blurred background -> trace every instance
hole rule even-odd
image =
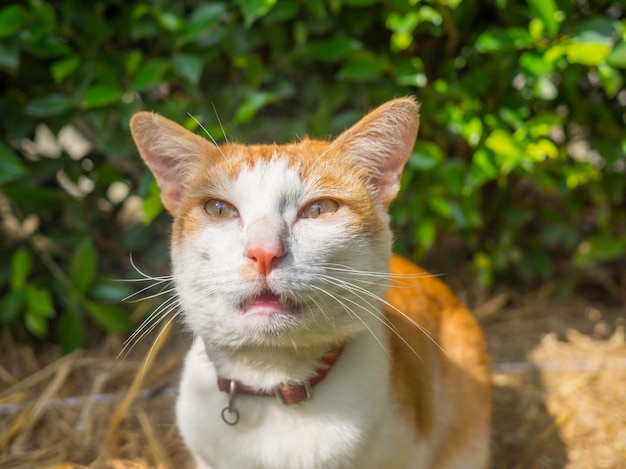
[[[155,301],[136,303],[123,300],[144,287],[124,280],[167,275],[170,216],[163,211],[155,182],[139,158],[129,135],[128,120],[136,110],[155,111],[201,134],[200,123],[217,141],[284,142],[306,136],[326,138],[340,133],[370,109],[394,97],[413,95],[421,102],[421,130],[404,175],[402,190],[392,209],[397,251],[441,274],[481,316],[503,318],[505,306],[526,304],[523,298],[601,301],[602,308],[584,303],[580,313],[563,312],[563,321],[598,321],[606,308],[623,318],[626,295],[626,4],[621,0],[340,0],[134,1],[34,0],[2,3],[0,10],[0,336],[6,349],[33,355],[29,372],[12,362],[0,362],[0,390],[15,397],[15,385],[31,372],[77,349],[112,351],[155,307]],[[0,446],[15,455],[15,434],[4,430]],[[498,467],[560,467],[522,464]],[[619,449],[626,456],[626,434]],[[535,343],[542,336],[529,333]],[[18,447],[27,448],[27,436]]]
[[[169,217],[163,213],[154,181],[138,158],[127,128],[131,114],[142,109],[158,112],[197,131],[196,118],[219,142],[225,137],[244,142],[287,142],[302,136],[327,137],[338,134],[374,106],[397,96],[414,95],[421,103],[422,128],[403,181],[403,190],[393,209],[397,250],[420,262],[424,256],[439,272],[470,271],[480,287],[488,289],[500,283],[533,284],[557,279],[565,290],[591,285],[624,299],[626,244],[626,91],[624,87],[626,56],[624,5],[613,1],[403,1],[343,0],[300,2],[293,0],[98,2],[36,0],[8,5],[0,9],[0,181],[1,187],[0,324],[19,337],[29,336],[60,342],[66,352],[84,344],[90,324],[116,332],[129,331],[128,308],[119,301],[133,290],[117,280],[137,277],[130,267],[130,253],[141,268],[154,275],[166,273]]]

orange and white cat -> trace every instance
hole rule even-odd
[[[488,466],[491,404],[490,364],[482,334],[471,314],[441,282],[401,257],[392,256],[388,208],[397,193],[402,169],[412,149],[418,128],[418,107],[413,99],[402,97],[380,106],[333,141],[305,140],[285,145],[216,145],[155,114],[143,112],[132,117],[131,128],[135,142],[161,188],[163,204],[174,218],[171,252],[177,299],[186,324],[196,337],[185,362],[176,410],[180,431],[200,469],[307,469],[484,468]]]

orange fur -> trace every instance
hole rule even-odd
[[[393,382],[398,402],[403,412],[414,424],[419,433],[438,442],[439,446],[435,452],[438,456],[433,467],[447,467],[448,459],[455,458],[455,448],[473,439],[488,438],[491,415],[491,391],[490,362],[481,330],[471,314],[442,282],[400,256],[393,255],[390,265],[391,275],[410,276],[393,279],[385,299],[395,308],[385,307],[385,314],[397,333],[389,332],[388,337],[391,345]],[[417,331],[416,322],[424,331]]]

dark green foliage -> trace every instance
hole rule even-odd
[[[108,331],[126,332],[132,325],[121,301],[132,289],[109,279],[134,277],[127,255],[131,250],[143,268],[159,271],[167,261],[167,224],[153,180],[141,164],[129,136],[128,121],[133,112],[144,109],[158,112],[200,132],[201,125],[215,138],[250,142],[291,140],[305,134],[324,137],[339,133],[367,110],[396,96],[415,95],[421,102],[421,134],[409,161],[402,191],[393,211],[399,250],[417,259],[427,252],[439,253],[443,272],[469,263],[485,288],[496,282],[535,282],[561,278],[574,285],[590,282],[612,282],[626,258],[626,151],[624,71],[626,67],[626,22],[622,5],[612,1],[514,0],[350,0],[126,1],[33,0],[0,7],[0,212],[2,219],[0,274],[0,325],[18,335],[58,340],[67,351],[82,345],[88,334],[87,320]],[[145,224],[131,215],[139,196],[144,203]],[[81,134],[85,149],[68,147],[71,131]]]

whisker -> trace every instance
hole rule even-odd
[[[129,295],[122,299],[122,301],[131,302],[131,303],[138,302],[159,297],[159,296],[169,294],[175,291],[175,287],[172,287],[150,295],[145,297],[133,298],[147,291],[148,290],[166,282],[167,281],[160,281],[160,282],[145,287],[140,290]]]
[[[134,281],[153,280],[157,280],[172,279],[173,277],[172,276],[154,277],[147,274],[142,271],[135,263],[131,252],[129,258],[131,265],[136,272],[140,274],[143,278],[144,279],[122,279],[119,281],[128,281],[132,282]]]
[[[172,323],[180,313],[180,311],[172,317],[170,319],[161,329],[153,342],[143,363],[141,370],[141,379],[143,379],[151,361],[150,362],[150,358],[153,352],[158,351],[160,345],[157,348],[157,344],[161,343],[161,338],[169,333],[169,330]]]
[[[222,124],[221,120],[219,116],[214,103],[212,101],[212,106],[217,120],[219,124],[220,128],[222,132],[223,137],[227,144],[229,143],[229,141],[224,128]]]
[[[434,274],[426,272],[422,274],[397,274],[388,272],[368,271],[358,270],[346,265],[334,263],[320,263],[319,265],[324,268],[338,272],[348,273],[348,274],[373,277],[387,279],[417,279],[443,276],[445,274]]]
[[[333,294],[328,291],[314,285],[312,285],[313,288],[325,294],[335,301],[352,317],[358,319],[361,323],[370,333],[374,338],[386,355],[390,358],[390,354],[387,350],[385,346],[377,336],[366,322],[340,299],[338,296]],[[380,320],[377,315],[370,311],[364,308],[356,302],[347,298],[343,298],[367,311],[372,316]]]
[[[356,292],[353,289],[365,295],[375,299],[396,312],[402,316],[425,335],[439,350],[447,356],[446,352],[432,336],[428,330],[422,326],[420,324],[398,308],[383,298],[357,285],[355,285],[341,279],[330,277],[334,280],[340,282],[345,289],[353,292],[356,296]]]
[[[314,303],[317,308],[318,311],[321,312],[328,323],[333,329],[336,329],[336,323],[334,319],[331,315],[327,314],[325,310],[318,302],[312,294],[308,294],[306,295],[309,300]],[[313,313],[313,309],[311,305],[309,305],[309,310],[312,314]]]
[[[177,297],[174,296],[169,298],[155,309],[140,325],[124,342],[124,346],[118,355],[118,359],[122,354],[125,358],[132,351],[133,347],[137,344],[153,331],[164,319],[177,309],[180,309],[171,317],[174,318],[181,314],[180,303]]]
[[[189,113],[187,113],[189,117],[191,117],[209,138],[214,145],[215,145],[222,156],[222,157],[226,158],[226,155],[225,155],[215,139],[213,137],[208,131],[206,128],[196,117]]]

